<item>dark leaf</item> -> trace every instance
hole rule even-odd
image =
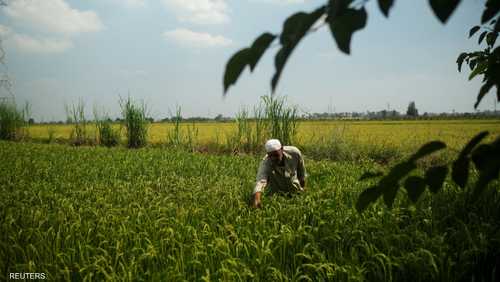
[[[251,47],[251,55],[249,63],[250,67],[250,70],[253,71],[258,62],[264,53],[276,37],[276,36],[270,33],[264,33],[256,39],[253,43]]]
[[[448,172],[448,167],[446,166],[435,166],[437,167],[432,167],[426,171],[425,175],[425,179],[428,185],[431,192],[434,193],[438,192],[441,189],[445,179]]]
[[[469,157],[463,157],[465,158],[460,158],[454,161],[452,167],[452,177],[453,181],[463,189],[466,186],[469,174]]]
[[[325,7],[321,7],[310,13],[299,12],[289,17],[284,23],[282,32],[280,36],[280,43],[283,45],[296,45],[302,38],[311,27],[325,12]]]
[[[385,204],[389,207],[392,207],[393,204],[398,191],[400,187],[399,185],[395,185],[393,186],[386,186],[383,191],[383,195]]]
[[[461,72],[461,69],[463,62],[468,55],[468,53],[461,53],[458,57],[456,62],[457,62],[458,67],[458,71]]]
[[[332,34],[336,42],[339,49],[346,54],[350,54],[350,46],[351,40],[353,33],[365,27],[367,19],[367,14],[364,8],[358,10],[349,8],[346,8],[343,12],[336,15],[329,14],[327,19]]]
[[[498,36],[498,33],[496,32],[491,32],[487,34],[486,38],[486,42],[490,47],[494,47],[493,46],[495,43]]]
[[[412,201],[412,202],[416,203],[421,195],[425,190],[425,187],[426,183],[424,179],[420,177],[416,176],[411,176],[406,179],[404,186],[406,188],[408,196]]]
[[[226,94],[228,89],[231,85],[235,84],[245,67],[249,63],[250,53],[250,48],[246,48],[239,51],[233,55],[227,63],[224,75],[224,82],[223,80],[224,88],[224,95]]]
[[[491,159],[495,154],[495,149],[492,145],[488,144],[483,144],[479,146],[472,152],[472,159],[477,169],[481,171],[486,169]]]
[[[381,193],[380,188],[376,186],[367,189],[360,194],[356,203],[356,208],[358,212],[363,212],[368,206],[370,204],[374,202],[380,197]]]
[[[334,18],[339,15],[345,12],[352,3],[355,0],[334,0],[336,1],[330,0],[328,6],[328,17],[330,17]]]
[[[430,4],[433,11],[442,23],[445,23],[459,4],[460,0],[429,0]]]
[[[497,177],[492,177],[493,174],[487,174],[483,173],[479,176],[478,180],[475,185],[471,198],[472,201],[476,201],[484,191],[487,186],[489,183],[490,182],[496,178]]]
[[[478,134],[471,139],[462,150],[459,155],[457,159],[453,162],[452,169],[452,178],[454,182],[462,188],[466,186],[469,174],[470,155],[472,151],[489,133],[487,131],[483,131]]]
[[[479,93],[477,97],[477,100],[474,106],[475,110],[476,109],[484,96],[486,95],[493,85],[493,84],[490,80],[486,81],[481,88]]]
[[[485,23],[494,17],[500,10],[500,1],[496,0],[488,0],[485,6],[486,6],[481,18],[481,23]]]
[[[489,183],[494,180],[499,178],[500,174],[500,137],[496,141],[491,144],[483,145],[479,146],[473,153],[472,159],[476,161],[481,163],[478,168],[480,169],[479,178],[476,184],[473,192],[472,199],[475,200],[482,194]],[[479,148],[484,148],[482,150]]]
[[[394,0],[378,0],[379,7],[383,14],[387,17],[389,16],[389,12],[392,6],[393,6]]]
[[[469,62],[469,66],[471,71],[475,68],[477,61],[475,58],[474,60],[472,60]],[[469,79],[470,81],[470,78]]]
[[[421,158],[431,154],[439,150],[446,148],[446,144],[441,141],[431,141],[431,142],[424,144],[415,154],[410,157],[410,162],[414,162]]]
[[[494,28],[494,29],[496,32],[500,32],[500,21],[496,21]]]
[[[467,157],[478,144],[490,133],[487,131],[482,131],[471,139],[466,145],[460,153],[459,156],[459,158]]]
[[[359,181],[360,181],[381,176],[383,175],[383,172],[380,171],[374,172],[367,171],[369,172],[365,172],[359,179]]]
[[[469,38],[473,36],[480,28],[480,26],[474,26],[474,27],[470,29],[469,34]]]
[[[481,43],[485,37],[488,32],[486,31],[485,31],[481,33],[478,39],[478,44],[482,44]]]
[[[391,207],[393,203],[400,185],[401,180],[409,174],[412,170],[416,168],[416,165],[412,162],[406,161],[398,164],[393,167],[390,171],[387,176],[384,177],[380,180],[379,185],[384,195],[384,200],[387,206]]]
[[[414,162],[409,161],[405,161],[395,165],[389,172],[386,176],[381,179],[379,183],[380,185],[384,190],[389,187],[397,186],[401,180],[403,178],[407,176],[412,170],[416,168],[416,166]]]
[[[271,85],[272,92],[274,93],[276,87],[281,75],[282,71],[287,60],[293,50],[293,48],[283,46],[278,52],[275,56],[275,63],[276,71],[272,78]]]
[[[325,7],[322,7],[310,13],[299,12],[291,16],[285,21],[282,32],[280,36],[280,43],[282,44],[282,48],[278,52],[275,57],[275,65],[276,71],[272,78],[271,85],[272,92],[274,92],[284,67],[290,55],[303,37],[311,27],[325,12]]]
[[[497,91],[499,90],[500,86],[500,46],[497,46],[489,56],[488,59],[488,69],[486,70],[485,77],[487,77],[493,84],[497,86]]]
[[[470,74],[468,79],[471,80],[476,76],[482,74],[486,71],[488,67],[488,63],[485,61],[483,61],[476,65],[476,60],[470,62],[471,66],[473,64],[474,69]]]

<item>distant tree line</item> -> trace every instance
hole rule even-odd
[[[394,110],[383,110],[379,111],[353,112],[347,112],[329,113],[325,112],[321,113],[311,113],[302,115],[301,119],[308,120],[404,120],[415,119],[422,120],[445,119],[500,119],[500,111],[491,111],[491,110],[472,112],[452,112],[432,113],[424,112],[423,114],[415,116],[401,113]]]
[[[335,113],[321,112],[306,113],[299,116],[299,120],[409,120],[413,119],[424,120],[466,119],[500,119],[500,111],[489,110],[472,112],[443,112],[439,113],[429,112],[425,112],[416,116],[405,114],[395,110],[379,110],[381,111],[351,112],[337,112]],[[182,117],[180,121],[185,123],[200,122],[234,122],[236,117],[223,116],[222,115],[213,118],[200,116],[192,117]],[[37,121],[30,117],[29,124],[72,124],[72,120],[60,121]],[[175,121],[175,117],[168,117],[160,119],[155,119],[150,117],[146,119],[151,123],[156,122],[171,122]],[[118,118],[114,119],[110,119],[107,121],[118,123],[124,122],[122,118]],[[252,121],[251,117],[248,121]]]

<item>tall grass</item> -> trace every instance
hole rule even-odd
[[[171,114],[171,119],[170,119],[173,125],[173,129],[169,130],[167,134],[168,142],[170,145],[179,146],[182,144],[182,134],[181,130],[182,112],[181,108],[178,104],[176,107],[175,114]]]
[[[252,135],[253,136],[252,141],[252,146],[255,148],[260,148],[265,141],[266,137],[267,124],[265,116],[265,111],[261,104],[259,104],[254,106],[253,110],[254,118],[254,131]]]
[[[240,149],[246,151],[250,151],[252,144],[252,129],[249,118],[248,110],[243,106],[236,115],[235,119],[236,125],[236,133],[229,137],[228,145],[233,152],[238,152]]]
[[[147,119],[147,108],[145,103],[143,102],[139,104],[135,102],[129,97],[126,99],[120,99],[120,105],[125,126],[127,134],[127,144],[129,148],[139,148],[145,146],[147,142],[149,123]]]
[[[30,116],[30,112],[31,112],[29,103],[26,103],[24,109],[18,109],[18,108],[14,99],[10,101],[6,100],[0,100],[0,139],[5,140],[19,140],[28,137],[29,130],[28,132],[27,128],[29,125],[28,121]]]
[[[196,125],[194,121],[190,124],[186,124],[184,127],[185,130],[183,130],[182,121],[183,119],[182,114],[182,110],[181,106],[177,105],[176,108],[175,113],[171,115],[170,122],[171,120],[172,127],[168,129],[167,136],[167,144],[175,147],[182,148],[192,151],[196,150],[199,143],[198,136],[199,138],[199,130]]]
[[[47,127],[47,143],[53,143],[55,140],[55,135],[56,131],[54,127],[55,126],[49,125]]]
[[[75,145],[81,145],[89,143],[89,139],[87,133],[87,120],[85,116],[85,105],[84,100],[80,99],[75,103],[67,105],[66,103],[65,108],[68,122],[74,125],[74,127],[70,135],[70,142]]]
[[[261,98],[263,103],[265,116],[267,121],[268,133],[270,138],[277,138],[284,144],[292,144],[294,140],[296,133],[298,117],[298,109],[296,106],[288,105],[285,97],[271,96],[263,96]]]
[[[230,146],[233,152],[241,150],[248,152],[260,151],[266,139],[273,138],[277,138],[284,144],[292,144],[297,132],[298,110],[296,106],[288,105],[284,97],[262,96],[259,104],[254,106],[253,117],[250,116],[250,112],[243,106],[236,115],[235,121],[236,123],[236,132],[228,138],[228,146]]]
[[[187,145],[189,150],[194,151],[196,148],[198,144],[198,139],[199,131],[197,127],[196,128],[196,124],[193,120],[192,124],[187,126],[187,137],[186,135],[187,141]]]
[[[95,106],[94,111],[94,118],[96,129],[97,134],[96,135],[97,143],[107,147],[117,146],[120,142],[120,129],[114,129],[112,121],[107,113],[103,112],[102,114]]]

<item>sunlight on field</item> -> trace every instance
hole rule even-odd
[[[443,140],[453,149],[459,149],[473,136],[479,132],[485,130],[491,131],[490,140],[500,133],[500,122],[496,120],[448,120],[446,121],[311,121],[299,122],[295,145],[311,145],[339,140],[359,144],[374,144],[402,148],[413,148],[431,140]],[[205,122],[203,123],[181,123],[181,132],[186,135],[190,131],[197,144],[218,143],[224,143],[237,131],[235,122]],[[38,139],[47,139],[51,129],[54,133],[54,138],[69,139],[72,129],[72,125],[35,125],[30,128],[31,137]],[[150,142],[154,144],[167,143],[169,134],[173,131],[174,125],[170,123],[152,123],[149,132]],[[95,134],[95,128],[91,123],[87,128],[87,132],[92,138]],[[121,135],[124,136],[124,128]]]

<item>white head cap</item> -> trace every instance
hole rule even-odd
[[[282,148],[281,142],[277,139],[269,139],[265,144],[265,148],[267,153],[272,152],[278,150]]]

